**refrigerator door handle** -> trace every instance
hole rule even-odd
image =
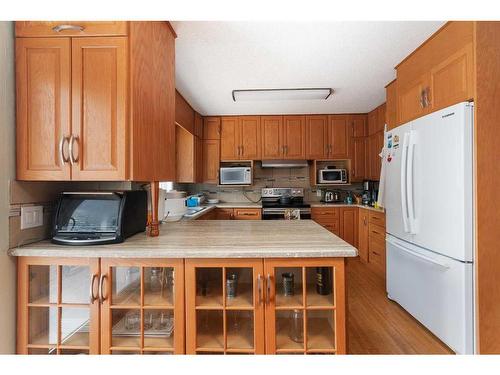
[[[414,156],[416,140],[416,132],[412,129],[409,134],[408,141],[407,161],[406,180],[406,186],[407,204],[409,223],[409,230],[410,234],[416,234],[416,221],[414,205]]]
[[[405,133],[403,137],[402,155],[401,164],[400,178],[401,192],[401,205],[403,221],[403,227],[405,232],[409,232],[408,216],[407,195],[407,169],[408,147],[408,140],[409,134]]]
[[[389,238],[387,238],[387,242],[391,243],[399,249],[412,256],[419,259],[432,264],[441,268],[445,269],[445,270],[450,268],[450,266],[446,264],[441,263],[433,259],[415,252],[410,249],[406,248],[403,244],[398,241],[395,241]]]

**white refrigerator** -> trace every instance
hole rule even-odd
[[[398,303],[458,354],[473,354],[475,349],[474,330],[474,292],[473,269],[474,256],[473,227],[473,103],[464,102],[430,114],[400,126],[386,133],[385,175],[386,219],[387,287],[388,297]]]

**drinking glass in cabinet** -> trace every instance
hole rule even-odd
[[[174,269],[171,267],[144,267],[144,306],[173,306],[174,296]]]
[[[253,310],[226,310],[227,349],[254,349],[254,323]]]
[[[174,330],[174,315],[172,310],[164,310],[148,309],[144,311],[144,347],[157,348],[173,348]]]
[[[197,349],[203,348],[206,349],[224,349],[223,328],[223,310],[198,310],[196,313],[196,343]]]
[[[238,307],[253,307],[253,272],[252,268],[226,268],[226,306],[235,308]]]
[[[335,350],[335,310],[307,310],[307,350]]]
[[[57,266],[53,265],[31,265],[29,268],[29,304],[42,304],[57,303]]]
[[[90,273],[90,268],[87,266],[61,266],[61,303],[72,303],[85,304],[89,303]]]
[[[48,307],[29,307],[28,313],[29,317],[29,334],[28,343],[34,345],[42,345],[57,344],[58,330],[58,310],[56,306],[52,306]]]
[[[201,307],[211,307],[222,306],[222,268],[196,268],[196,306]]]
[[[141,310],[137,309],[113,309],[112,312],[112,347],[140,347],[141,343]]]
[[[89,309],[85,307],[63,307],[61,310],[61,317],[60,321],[61,327],[61,345],[72,346],[89,346]]]
[[[277,307],[299,307],[303,306],[303,282],[302,267],[278,267],[275,272],[276,304]]]
[[[320,307],[334,307],[334,267],[307,267],[306,272],[307,296],[306,294],[307,306]]]
[[[112,305],[124,305],[131,306],[140,305],[140,271],[139,267],[122,267],[112,267],[112,297],[111,301]]]
[[[297,309],[291,310],[280,310],[276,311],[276,347],[279,351],[281,349],[292,350],[304,350],[304,319],[303,310]]]

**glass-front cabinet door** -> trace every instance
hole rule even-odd
[[[102,303],[101,308],[101,354],[184,354],[184,274],[183,259],[118,259],[110,258],[101,260],[101,274],[99,286],[99,297]]]
[[[17,351],[21,354],[99,354],[99,304],[97,295],[98,291],[99,259],[80,258],[20,257],[18,261],[18,338]]]
[[[293,354],[297,353],[312,354],[345,354],[346,350],[345,335],[345,321],[344,310],[345,306],[344,263],[343,258],[312,258],[310,259],[268,259],[264,260],[266,281],[266,353],[271,354]]]
[[[264,294],[263,263],[261,259],[186,259],[185,263],[186,281],[186,354],[264,354]]]

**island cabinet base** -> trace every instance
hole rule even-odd
[[[17,351],[21,354],[280,354],[346,354],[344,258],[256,258],[240,259],[88,258],[18,257],[18,298]]]

